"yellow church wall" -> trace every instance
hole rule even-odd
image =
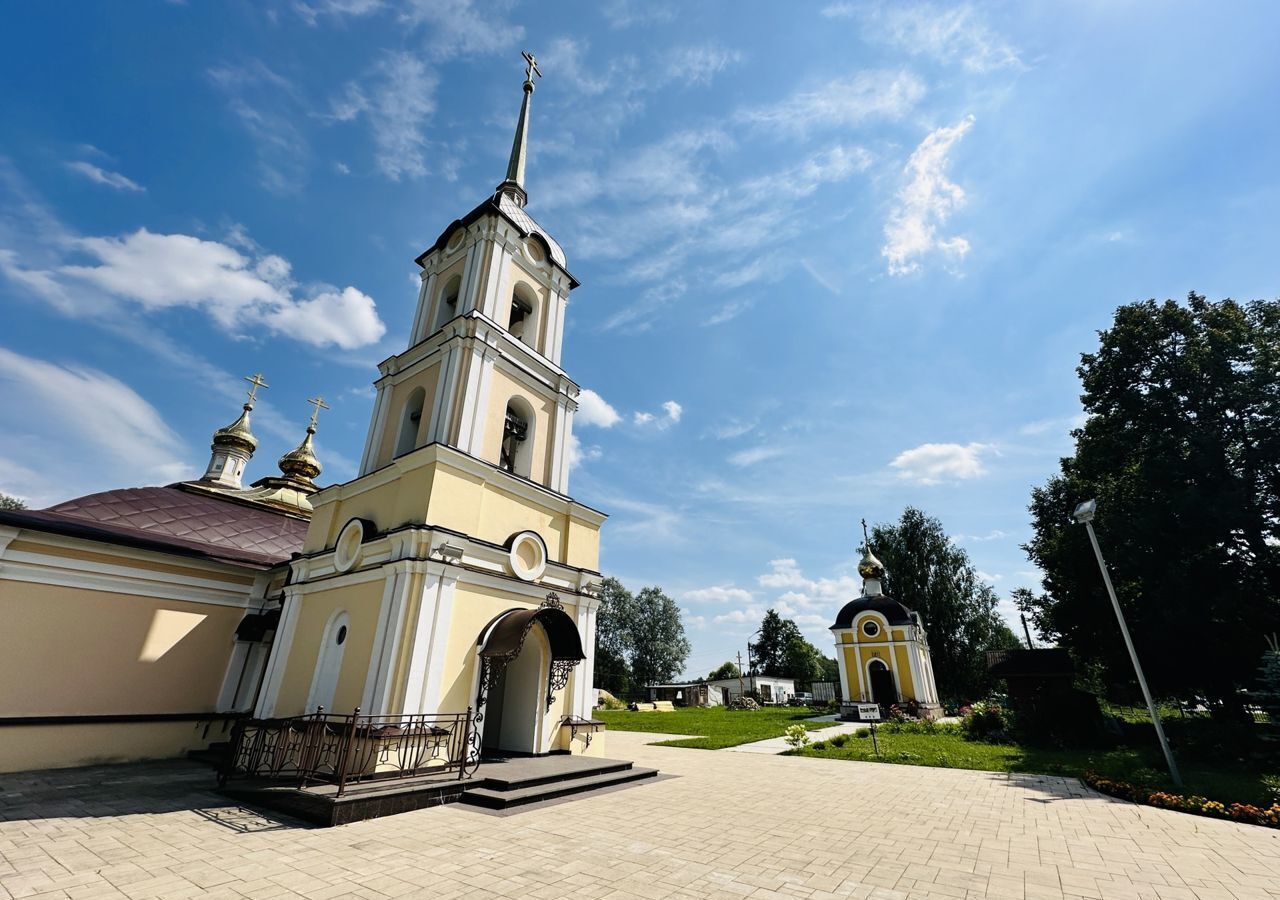
[[[384,586],[382,579],[311,591],[300,597],[285,602],[301,602],[301,606],[275,708],[275,715],[283,717],[314,712],[305,708],[312,684],[324,630],[336,610],[345,610],[349,617],[348,634],[331,712],[348,714],[360,705],[370,665]]]
[[[568,526],[563,553],[563,561],[568,565],[595,571],[599,570],[599,555],[600,531],[597,525],[569,517]]]
[[[495,465],[499,463],[506,409],[509,402],[513,397],[520,397],[532,407],[534,413],[533,434],[533,446],[530,458],[530,468],[527,478],[543,485],[548,481],[549,462],[548,454],[554,402],[539,395],[502,372],[494,369],[489,396],[489,410],[485,420],[484,434],[480,458]]]
[[[210,722],[196,721],[170,722],[122,722],[60,725],[6,726],[0,730],[0,773],[178,757],[189,751],[208,747],[210,743],[229,740],[231,726],[228,720],[214,720]]]
[[[360,490],[352,490],[339,500],[319,505],[312,518],[302,550],[307,554],[333,547],[342,528],[353,518],[362,518],[373,522],[379,530],[386,530],[406,524],[424,524],[427,520],[427,498],[433,494],[433,466],[420,466],[404,471],[397,480],[380,483],[365,480],[363,485],[373,485]],[[349,484],[362,487],[358,480]]]
[[[414,449],[425,444],[429,429],[432,409],[440,373],[440,363],[438,359],[426,369],[396,384],[392,389],[392,395],[379,448],[376,457],[376,468],[385,465],[395,457],[395,449],[398,442],[406,405],[419,387],[423,390],[423,406],[414,443]]]
[[[232,650],[235,630],[245,613],[243,608],[139,596],[71,587],[0,580],[0,609],[4,609],[4,631],[22,639],[9,642],[0,659],[0,716],[172,713],[213,711]]]
[[[918,700],[909,662],[908,648],[902,645],[898,645],[893,648],[897,665],[897,676],[899,680],[899,693],[905,698],[914,698]]]
[[[170,564],[133,554],[126,556],[85,550],[80,548],[25,540],[15,540],[8,545],[8,551],[12,553],[20,552],[37,553],[42,555],[117,566],[121,566],[153,572],[177,575],[183,577],[219,581],[228,587],[243,586],[247,592],[254,582],[256,573],[243,573],[243,569],[233,572],[229,566],[216,571]]]
[[[861,666],[855,645],[846,644],[843,650],[845,662],[845,669],[848,676],[849,683],[848,687],[850,699],[860,698],[862,694],[862,679]]]

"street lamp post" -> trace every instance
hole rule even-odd
[[[1098,562],[1104,583],[1113,606],[1122,635],[1130,657],[1151,718],[1168,766],[1173,783],[1178,787],[1182,787],[1182,780],[1174,757],[1164,732],[1159,715],[1149,689],[1100,548],[1092,522],[1096,512],[1096,500],[1089,500],[1078,505],[1073,514],[1077,523],[1085,525]]]

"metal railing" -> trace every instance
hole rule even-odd
[[[232,734],[230,754],[219,772],[219,786],[236,777],[295,782],[302,788],[314,783],[336,784],[338,797],[343,795],[348,785],[366,781],[390,780],[456,772],[459,780],[475,768],[479,757],[472,752],[472,710],[459,714],[421,714],[401,716],[362,716],[358,708],[348,715],[326,713],[321,706],[314,714],[295,717],[237,722]]]

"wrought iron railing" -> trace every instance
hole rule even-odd
[[[362,716],[358,708],[350,715],[330,714],[319,708],[315,714],[288,718],[240,721],[233,730],[230,754],[219,773],[220,786],[232,779],[253,778],[296,783],[302,788],[314,783],[337,784],[337,795],[342,796],[349,785],[366,781],[399,779],[456,772],[459,780],[475,770],[479,760],[474,750],[472,713],[392,716]]]

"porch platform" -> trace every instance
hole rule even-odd
[[[341,797],[336,784],[316,784],[305,787],[262,780],[233,780],[220,789],[220,793],[245,803],[285,813],[321,826],[341,825],[458,801],[498,811],[621,785],[656,776],[658,770],[634,767],[631,761],[556,754],[544,756],[484,760],[471,778],[459,778],[457,772],[349,784]]]

